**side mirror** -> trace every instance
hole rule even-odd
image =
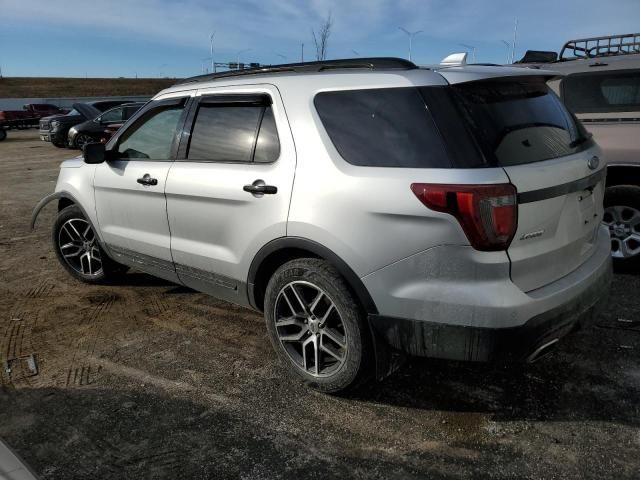
[[[103,163],[106,159],[106,152],[105,145],[101,143],[89,143],[84,145],[83,150],[83,154],[84,162],[88,164],[98,164]]]

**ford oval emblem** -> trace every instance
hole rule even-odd
[[[588,160],[587,164],[589,168],[589,169],[594,170],[598,168],[600,161],[598,156],[593,156]]]

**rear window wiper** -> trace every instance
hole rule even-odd
[[[570,143],[569,146],[570,148],[574,148],[586,142],[591,139],[593,135],[591,133],[587,133],[587,134],[580,137]]]

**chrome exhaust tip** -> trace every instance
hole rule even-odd
[[[532,363],[540,359],[549,354],[555,345],[559,340],[558,338],[555,338],[545,343],[540,346],[529,355],[526,360],[527,363]]]

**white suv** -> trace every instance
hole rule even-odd
[[[63,162],[55,193],[39,202],[32,221],[45,203],[57,198],[59,213],[53,229],[53,244],[62,265],[76,278],[91,283],[111,281],[130,267],[263,312],[273,346],[293,374],[322,391],[339,392],[374,373],[380,378],[392,370],[401,353],[460,360],[534,360],[591,314],[610,283],[609,232],[602,222],[605,172],[599,149],[545,83],[553,73],[515,68],[459,65],[421,68],[401,59],[357,59],[282,66],[189,79],[164,91],[140,110],[106,145],[88,144],[82,158]]]

